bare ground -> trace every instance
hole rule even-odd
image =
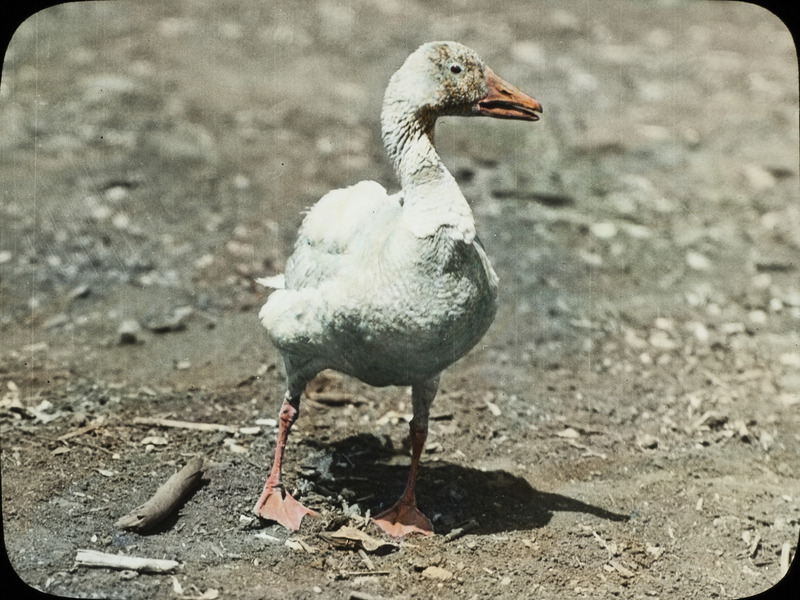
[[[797,67],[791,36],[777,19],[753,5],[715,2],[509,2],[496,9],[467,0],[442,2],[278,2],[90,3],[53,7],[27,21],[15,35],[4,63],[0,100],[2,202],[0,206],[0,415],[3,523],[7,556],[22,580],[51,594],[122,599],[183,598],[739,598],[773,586],[795,551],[800,515],[800,326]],[[481,236],[502,282],[502,309],[482,344],[445,374],[420,477],[420,504],[434,520],[436,537],[408,539],[388,553],[362,554],[330,545],[323,534],[348,523],[381,537],[363,517],[392,501],[403,487],[408,459],[404,422],[411,407],[406,389],[373,389],[329,373],[317,381],[291,438],[286,477],[320,514],[294,534],[254,519],[251,510],[269,466],[283,381],[279,358],[255,319],[266,293],[251,278],[280,271],[305,208],[326,191],[368,178],[394,185],[377,132],[380,102],[387,77],[419,43],[444,37],[470,44],[502,76],[540,99],[546,112],[536,125],[452,119],[439,124],[437,142],[473,207]],[[150,535],[119,531],[113,524],[198,452],[211,459],[203,483],[176,515]],[[75,566],[76,551],[83,548],[179,561],[175,574],[158,575]],[[225,424],[231,431],[210,432],[136,425],[136,416]]]

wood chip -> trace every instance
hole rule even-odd
[[[308,544],[303,540],[299,538],[290,538],[285,541],[284,545],[292,549],[297,551],[301,551],[305,552],[309,554],[314,554],[317,550],[313,547]]]
[[[602,547],[606,550],[608,554],[608,558],[611,559],[614,555],[614,551],[605,540],[594,531],[592,531],[592,534]]]
[[[173,560],[155,559],[136,557],[131,556],[110,554],[88,549],[78,549],[75,560],[77,566],[94,567],[101,567],[117,569],[131,570],[139,572],[162,573],[169,573],[178,567],[179,563]]]
[[[150,529],[162,521],[177,508],[187,495],[193,490],[203,474],[205,459],[201,454],[189,460],[182,469],[170,477],[156,492],[148,501],[121,518],[115,523],[115,527],[143,531]]]
[[[608,562],[620,575],[626,578],[630,578],[634,577],[634,573],[629,569],[623,565],[620,561],[612,560]]]
[[[350,526],[344,526],[334,532],[324,532],[319,535],[333,546],[343,549],[355,550],[360,548],[368,552],[375,553],[382,553],[389,552],[397,548],[397,544],[375,538],[360,530]]]

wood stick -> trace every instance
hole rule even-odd
[[[101,416],[85,426],[62,435],[55,439],[59,441],[65,441],[92,431],[102,426],[105,422],[105,417]]]
[[[144,531],[155,526],[170,514],[192,490],[202,475],[205,459],[201,454],[189,460],[181,470],[171,476],[155,493],[149,500],[118,520],[114,525],[119,528]]]
[[[172,560],[156,559],[110,554],[88,549],[78,549],[75,561],[77,566],[94,567],[103,567],[117,569],[124,569],[142,572],[163,573],[167,573],[172,571],[179,566],[179,562]]]
[[[134,424],[146,425],[170,428],[179,428],[203,431],[215,431],[231,433],[237,433],[238,428],[221,424],[203,423],[150,417],[136,417],[133,421]]]
[[[787,542],[782,545],[780,557],[779,562],[779,568],[780,576],[783,577],[788,571],[790,563],[789,556],[790,558],[791,547],[790,543]]]

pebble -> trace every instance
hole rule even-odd
[[[122,345],[135,344],[139,342],[139,334],[141,331],[141,327],[137,321],[131,319],[122,321],[118,328],[119,342]]]
[[[707,327],[703,323],[699,322],[692,322],[687,324],[687,328],[691,331],[697,341],[704,344],[708,342],[710,338],[710,333]]]
[[[81,299],[85,298],[89,296],[91,292],[91,288],[87,285],[83,284],[85,285],[80,285],[72,289],[67,297],[71,300],[77,299]]]
[[[168,438],[161,436],[147,436],[140,441],[140,444],[145,445],[158,445],[160,446],[168,444]]]
[[[649,449],[653,449],[657,448],[659,444],[659,439],[649,434],[643,434],[637,437],[637,444],[640,448]]]
[[[771,188],[776,185],[776,179],[774,175],[759,165],[748,163],[742,169],[745,180],[752,189],[757,191]]]
[[[599,222],[590,225],[590,232],[596,237],[600,239],[610,239],[616,236],[618,231],[616,225],[611,222]]]
[[[652,333],[649,338],[648,341],[652,347],[664,350],[672,350],[677,348],[677,343],[671,339],[667,332],[662,330],[659,330]]]
[[[787,352],[779,355],[779,362],[783,365],[789,367],[800,369],[800,352]]]
[[[511,52],[515,60],[531,65],[538,66],[542,65],[545,61],[543,48],[538,44],[532,41],[525,40],[515,43],[511,48]]]
[[[422,571],[422,575],[427,578],[436,580],[445,581],[451,579],[453,576],[452,572],[440,567],[436,566],[429,566]]]
[[[720,326],[720,330],[723,334],[728,335],[732,335],[744,333],[746,331],[746,327],[744,323],[738,322],[728,322],[730,323],[725,323]]]
[[[699,271],[706,271],[711,269],[711,261],[705,255],[695,251],[688,251],[686,255],[686,263],[692,270]]]

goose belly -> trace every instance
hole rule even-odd
[[[427,273],[417,270],[415,277],[397,278],[387,286],[379,285],[374,293],[366,294],[362,302],[349,303],[336,312],[332,324],[332,341],[338,350],[331,358],[335,363],[331,367],[354,376],[372,385],[406,385],[435,375],[466,354],[485,334],[496,313],[497,279],[481,248],[470,245],[457,259],[454,265]]]

